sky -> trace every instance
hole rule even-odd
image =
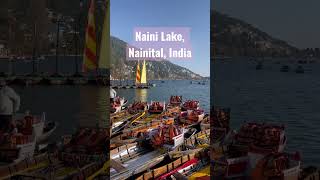
[[[131,0],[111,0],[110,4],[111,10],[111,35],[119,38],[129,43],[133,43],[133,29],[136,27],[179,27],[191,27],[191,39],[193,60],[175,60],[171,62],[187,68],[194,72],[203,76],[210,76],[210,0]]]
[[[267,0],[263,1],[259,0],[212,0],[211,8],[235,18],[241,19],[253,25],[263,31],[271,35],[299,48],[305,48],[312,47],[310,48],[320,47],[320,23],[317,21],[320,16],[320,0],[309,0],[305,1],[299,0]]]

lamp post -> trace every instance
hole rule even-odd
[[[33,45],[32,58],[33,62],[32,60],[32,68],[33,66],[32,74],[35,75],[36,71],[36,64],[35,66],[36,61],[36,57],[37,43],[37,25],[38,24],[34,23],[33,32]]]
[[[58,55],[59,57],[59,52],[60,36],[60,25],[62,21],[63,23],[61,16],[59,15],[56,21],[57,25],[57,30],[56,35],[57,33],[56,37],[57,35],[56,41],[56,45],[55,60],[55,71],[56,75],[57,75],[59,71],[58,70],[59,64],[59,60]]]

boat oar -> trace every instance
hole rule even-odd
[[[134,139],[122,140],[111,140],[110,143],[112,144],[123,145],[133,143],[137,141],[137,138],[132,138]]]
[[[168,152],[169,155],[174,158],[177,157],[178,157],[191,154],[196,153],[202,150],[202,148],[197,148],[199,149],[195,149],[183,151],[176,151]]]
[[[86,179],[88,180],[92,180],[94,179],[101,174],[106,173],[109,171],[110,164],[110,160],[106,162],[105,162],[102,168]],[[115,162],[112,162],[113,166]]]
[[[146,113],[146,111],[143,112],[143,113],[131,122],[132,125],[135,121],[136,121],[142,118]]]

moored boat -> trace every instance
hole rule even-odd
[[[180,113],[180,117],[179,118],[180,122],[188,124],[192,124],[197,123],[203,120],[203,119],[205,115],[204,110],[197,109],[199,110],[191,110],[185,111]]]
[[[193,100],[187,100],[189,101],[184,102],[182,106],[182,110],[184,111],[189,110],[195,110],[199,109],[200,105],[199,101]]]
[[[278,179],[291,180],[298,180],[300,171],[300,165],[301,163],[299,157],[298,158],[291,154],[285,153],[271,153],[261,159],[255,167],[251,173],[251,176],[253,180],[264,179],[274,178]]]
[[[171,96],[170,98],[169,105],[172,106],[180,106],[182,103],[182,96]]]
[[[123,109],[127,102],[128,101],[123,98],[117,97],[116,97],[112,103],[111,104],[111,113],[117,113],[121,111],[122,109],[123,111]]]
[[[84,76],[81,75],[77,76],[75,75],[70,77],[69,76],[68,80],[70,84],[77,85],[83,85],[88,84],[88,78]]]
[[[21,79],[20,80],[22,84],[27,86],[30,85],[35,85],[40,83],[43,79],[41,76],[34,74],[30,74],[25,76]]]
[[[129,107],[128,105],[128,112],[133,113],[142,112],[140,111],[145,111],[148,109],[148,105],[147,102],[144,102],[137,101],[133,102]]]
[[[149,104],[148,112],[151,113],[161,113],[165,111],[165,103],[157,102],[151,102],[150,106]]]
[[[0,147],[0,161],[9,163],[14,162],[18,162],[23,160],[34,155],[36,144],[36,140],[34,134],[25,134],[17,133],[19,134],[11,135],[2,135],[2,141]]]
[[[150,142],[151,144],[154,148],[163,147],[170,150],[173,150],[184,143],[184,135],[186,131],[184,128],[180,128],[174,125],[170,124],[171,125],[165,125],[161,126],[158,128],[151,131],[150,131],[148,139],[150,139]]]
[[[29,133],[32,131],[34,131],[37,143],[40,143],[46,141],[53,132],[54,132],[58,125],[58,123],[52,121],[48,121],[47,122],[45,113],[42,113],[42,115],[35,115],[29,114],[29,112],[25,113],[27,114],[15,114],[14,119],[16,121],[16,125],[19,131],[20,132],[25,133]]]
[[[67,83],[67,78],[59,74],[54,74],[50,76],[49,79],[48,78],[50,84],[53,85],[62,85]]]

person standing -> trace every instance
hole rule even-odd
[[[113,88],[110,87],[110,103],[113,103],[115,98],[116,98],[117,93],[116,92]]]
[[[0,131],[5,132],[10,132],[11,130],[11,126],[13,119],[13,114],[17,112],[19,110],[20,106],[20,96],[10,87],[6,85],[6,81],[4,79],[0,79]]]

